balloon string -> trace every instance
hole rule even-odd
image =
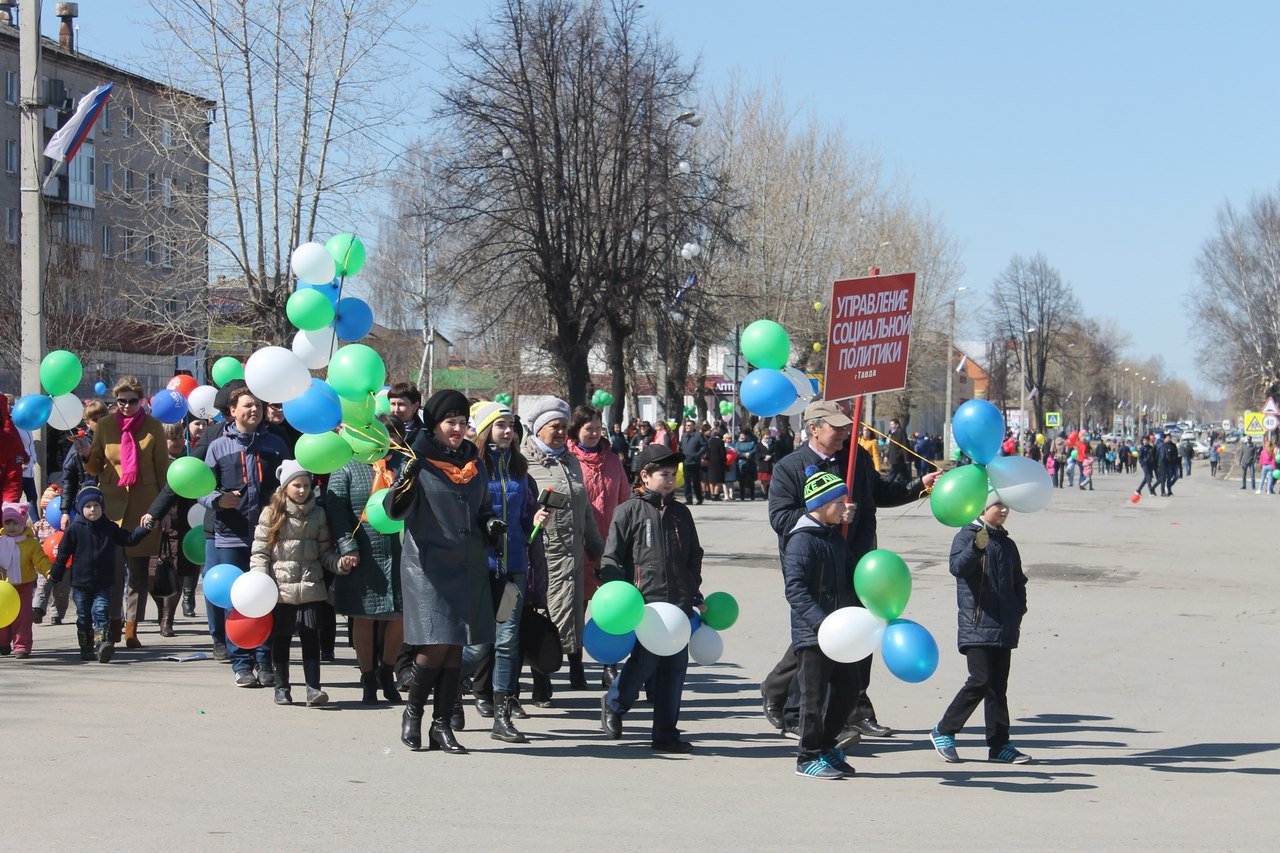
[[[943,471],[942,467],[935,462],[920,455],[910,448],[900,443],[866,423],[861,425],[868,430],[884,438],[891,443],[901,448],[908,453],[940,471]]]
[[[418,460],[416,454],[411,447],[395,440],[391,439],[389,443],[388,448],[396,451],[412,460]],[[344,422],[342,425],[343,429],[351,431],[360,437],[375,443],[380,440],[380,435],[375,432],[366,433],[361,431],[359,427]]]

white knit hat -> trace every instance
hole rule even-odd
[[[532,425],[531,431],[535,435],[548,423],[557,419],[564,419],[567,423],[571,416],[570,407],[566,401],[553,397],[548,397],[522,410],[523,414]]]
[[[311,478],[312,474],[304,468],[295,459],[288,459],[283,461],[277,469],[276,473],[280,488],[286,487],[290,481],[299,477],[303,476]]]

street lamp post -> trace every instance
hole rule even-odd
[[[1021,370],[1019,416],[1020,421],[1019,428],[1019,438],[1018,445],[1021,453],[1023,449],[1022,435],[1027,431],[1029,419],[1026,414],[1026,382],[1027,376],[1026,363],[1029,347],[1027,336],[1037,331],[1038,327],[1033,326],[1025,330],[1022,339],[1022,350],[1019,358]]]
[[[956,301],[960,293],[967,290],[967,286],[959,286],[955,291],[949,303],[950,310],[949,334],[945,364],[946,376],[945,380],[946,390],[946,399],[944,413],[944,461],[952,458],[952,428],[953,360],[956,317]]]

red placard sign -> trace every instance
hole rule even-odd
[[[914,298],[915,272],[844,280],[834,282],[830,306],[831,316],[826,350],[827,354],[824,396],[826,400],[837,400],[905,388]]]

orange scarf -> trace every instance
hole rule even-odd
[[[370,492],[371,496],[384,489],[390,488],[395,479],[394,475],[388,470],[385,459],[374,462],[372,466],[374,474]],[[361,522],[367,522],[368,505],[367,504],[361,516]]]
[[[476,460],[472,460],[460,467],[450,462],[427,459],[430,463],[442,472],[455,484],[465,484],[470,482],[479,472]]]

